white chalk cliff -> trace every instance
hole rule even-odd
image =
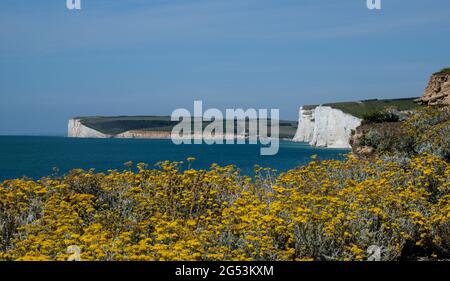
[[[80,119],[74,118],[69,120],[68,125],[68,137],[77,138],[113,138],[136,139],[169,139],[172,137],[175,139],[198,139],[211,140],[246,139],[245,133],[239,133],[235,134],[231,133],[216,133],[212,135],[207,134],[202,132],[201,133],[193,132],[188,136],[172,136],[170,131],[156,131],[136,130],[132,130],[124,132],[119,134],[113,135],[105,134],[96,130],[83,125]]]
[[[83,138],[109,138],[112,136],[104,134],[96,130],[90,128],[84,125],[80,122],[80,119],[70,119],[68,123],[68,137]]]
[[[307,142],[313,146],[336,148],[351,148],[350,143],[349,143],[352,131],[361,124],[361,119],[334,108],[327,106],[317,106],[316,108],[308,110],[301,107],[299,111],[299,123],[297,131],[293,141],[302,142]]]

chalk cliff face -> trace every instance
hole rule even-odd
[[[70,119],[68,123],[68,137],[85,138],[108,138],[112,137],[112,136],[104,134],[100,132],[90,128],[84,125],[80,122],[80,119]]]
[[[343,111],[327,106],[319,106],[313,109],[305,109],[301,106],[299,113],[299,124],[296,135],[293,140],[300,142],[307,142],[314,146],[334,148],[351,148],[350,143],[349,143],[352,131],[361,124],[361,119],[345,113]]]
[[[300,107],[299,114],[299,119],[298,128],[295,136],[293,140],[299,142],[308,142],[308,143],[312,141],[314,134],[315,119],[314,118],[314,110],[307,110],[302,107]]]

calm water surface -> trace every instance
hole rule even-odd
[[[0,180],[16,178],[25,176],[37,179],[54,173],[52,168],[56,167],[63,173],[75,168],[89,169],[94,168],[98,171],[106,171],[111,168],[121,170],[125,168],[123,164],[128,161],[147,163],[151,166],[160,161],[166,160],[179,161],[185,161],[187,157],[195,157],[196,161],[192,164],[192,168],[208,168],[213,162],[222,165],[234,164],[247,174],[252,174],[254,165],[258,164],[265,167],[271,167],[281,172],[309,162],[311,155],[317,155],[319,159],[339,159],[350,150],[316,148],[304,143],[295,143],[281,140],[279,153],[274,156],[260,156],[260,145],[183,145],[179,146],[175,145],[169,140],[115,139],[82,139],[59,137],[34,137],[12,136],[0,136]]]

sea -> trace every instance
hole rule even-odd
[[[87,170],[92,168],[99,172],[105,172],[111,169],[120,170],[128,169],[124,164],[131,160],[134,164],[141,163],[147,163],[149,168],[158,168],[154,165],[163,160],[178,161],[185,161],[180,169],[188,169],[187,158],[193,156],[196,160],[190,164],[190,168],[201,169],[207,169],[214,163],[224,166],[234,164],[244,174],[253,175],[255,165],[275,169],[278,173],[307,164],[313,155],[322,160],[329,159],[343,159],[350,151],[346,149],[334,149],[313,147],[308,144],[281,140],[278,154],[271,156],[260,156],[261,144],[253,144],[209,145],[205,144],[189,145],[175,145],[169,140],[129,139],[90,139],[59,137],[33,136],[0,136],[0,181],[17,178],[27,177],[33,179],[39,179],[45,176],[60,176],[72,169],[79,168]]]

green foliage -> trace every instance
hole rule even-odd
[[[371,112],[364,115],[362,123],[364,124],[373,123],[377,123],[394,122],[398,122],[400,119],[398,115],[391,112],[379,111],[375,112]]]
[[[442,108],[424,108],[414,111],[410,117],[403,123],[394,123],[392,126],[387,123],[380,126],[371,125],[369,130],[366,131],[360,139],[360,144],[364,146],[371,146],[379,153],[385,153],[403,155],[410,157],[425,152],[442,158],[449,162],[450,158],[450,107]]]
[[[434,73],[434,75],[443,74],[449,74],[450,72],[450,67],[446,67],[448,68],[444,68],[438,72]]]

